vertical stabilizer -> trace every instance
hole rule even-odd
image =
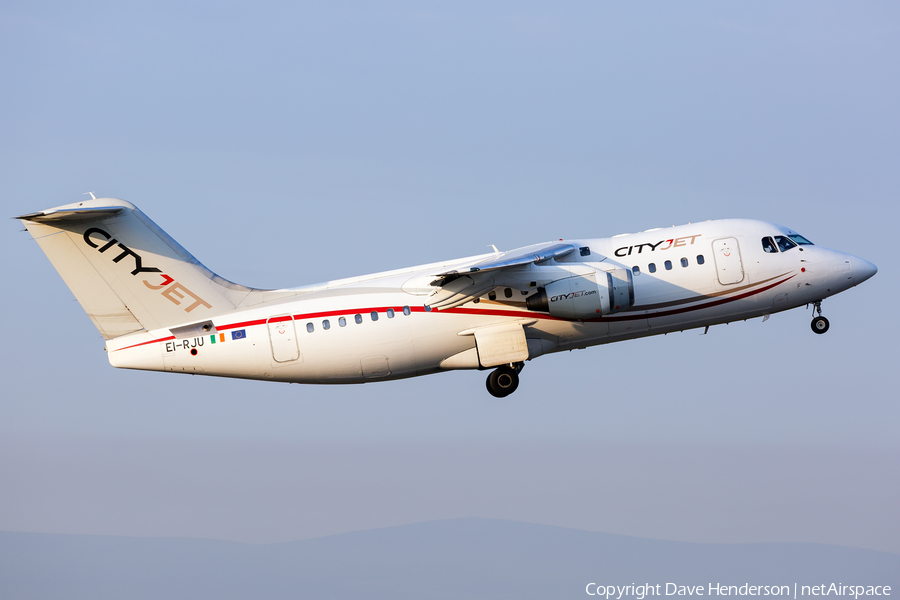
[[[105,339],[145,329],[150,330],[199,321],[232,311],[252,290],[225,280],[211,272],[132,204],[123,200],[103,198],[76,203],[18,217],[38,243]]]

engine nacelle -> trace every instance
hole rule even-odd
[[[618,268],[607,273],[607,281],[611,295],[611,306],[610,313],[613,313],[625,310],[633,306],[635,302],[635,297],[632,270],[623,268]]]
[[[581,320],[594,318],[624,310],[634,305],[634,290],[631,272],[626,269],[616,269],[610,272],[601,271],[554,281],[542,288],[535,294],[526,299],[527,309],[547,313],[556,317]]]

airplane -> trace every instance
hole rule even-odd
[[[460,369],[491,370],[485,386],[498,399],[515,392],[524,363],[546,354],[696,328],[761,317],[803,306],[813,305],[812,331],[823,335],[830,327],[820,308],[824,299],[864,282],[877,272],[876,265],[852,255],[818,246],[791,229],[761,220],[716,220],[605,238],[561,240],[430,264],[285,289],[258,289],[236,284],[213,273],[130,202],[91,195],[91,199],[19,216],[104,338],[110,364],[122,368],[310,384],[351,384],[400,379]]]

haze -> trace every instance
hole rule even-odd
[[[865,258],[880,267],[873,280],[823,303],[832,330],[819,337],[809,330],[810,313],[798,310],[752,321],[549,356],[527,364],[517,394],[499,402],[484,391],[484,373],[459,372],[398,382],[344,387],[301,386],[113,370],[108,364],[100,336],[41,252],[16,221],[8,221],[0,240],[6,288],[0,412],[0,531],[194,537],[257,543],[293,540],[431,520],[475,516],[677,541],[728,542],[818,542],[900,553],[898,406],[895,380],[898,210],[900,12],[894,3],[458,3],[191,3],[9,2],[0,6],[0,154],[7,217],[76,201],[86,192],[131,200],[210,268],[232,281],[260,287],[285,287],[479,253],[567,237],[597,237],[716,218],[755,217],[790,226],[814,242]]]

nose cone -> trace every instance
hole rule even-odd
[[[854,285],[857,285],[870,278],[877,273],[877,267],[872,263],[863,259],[853,256],[851,256],[850,260],[852,271]]]

